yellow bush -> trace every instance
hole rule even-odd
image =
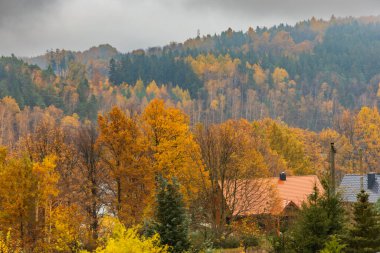
[[[107,241],[103,247],[98,247],[95,252],[98,253],[153,253],[168,253],[168,246],[161,246],[158,234],[157,234],[150,238],[146,238],[139,235],[136,228],[126,229],[121,223],[116,223],[113,229],[113,233],[111,237],[107,238]],[[85,253],[86,251],[81,252]]]

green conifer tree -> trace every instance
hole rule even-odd
[[[321,196],[316,186],[314,192],[310,195],[308,203],[303,205],[299,218],[296,223],[294,228],[290,235],[290,241],[287,245],[291,248],[285,252],[293,252],[291,251],[306,253],[308,252],[313,253],[318,252],[322,249],[328,241],[330,236],[339,235],[343,234],[345,215],[341,200],[340,195],[331,192],[331,188],[325,181],[325,193]]]
[[[160,178],[160,184],[157,195],[156,223],[156,231],[159,233],[162,245],[169,245],[171,252],[183,252],[189,249],[188,226],[185,207],[182,196],[180,192],[178,183],[174,180],[171,184],[167,180]]]
[[[323,248],[328,236],[329,224],[327,213],[325,211],[319,204],[319,193],[317,188],[315,187],[313,194],[310,195],[308,204],[304,204],[298,220],[295,226],[295,228],[291,236],[292,242],[290,246],[295,252],[312,253],[317,252]]]
[[[349,230],[347,241],[348,245],[346,252],[358,253],[371,252],[376,252],[380,251],[380,232],[379,219],[377,214],[372,204],[368,202],[369,195],[363,189],[357,196],[357,201],[354,205],[353,218],[353,226]]]
[[[109,81],[114,84],[116,85],[120,84],[121,80],[120,81],[119,75],[117,69],[117,64],[115,60],[115,59],[112,58],[110,61],[109,68]]]
[[[327,180],[323,180],[322,183],[326,192],[318,199],[318,203],[326,213],[327,217],[328,227],[328,235],[341,235],[344,233],[346,220],[346,212],[344,208],[340,193],[336,193],[332,190],[331,186],[331,182]]]

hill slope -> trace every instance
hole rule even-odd
[[[101,104],[93,106],[103,111],[114,104],[122,105],[129,110],[142,109],[146,103],[155,97],[162,98],[180,107],[189,114],[193,123],[201,121],[214,122],[222,122],[227,119],[244,117],[251,120],[269,117],[282,120],[293,126],[317,130],[333,126],[344,110],[356,110],[364,106],[376,106],[378,101],[380,76],[380,25],[378,17],[348,18],[338,18],[332,17],[329,21],[312,19],[298,23],[294,26],[282,25],[266,28],[249,29],[245,32],[229,29],[218,35],[193,38],[181,43],[172,43],[161,48],[151,48],[122,54],[109,45],[103,45],[81,52],[58,50],[36,58],[27,59],[28,63],[36,64],[43,68],[50,66],[44,73],[44,81],[37,80],[35,67],[30,66],[34,71],[30,78],[38,88],[37,93],[45,92],[43,102],[26,102],[34,99],[23,99],[8,91],[10,86],[5,84],[8,80],[0,75],[2,90],[1,96],[12,94],[21,105],[56,105],[67,113],[80,112],[80,116],[86,117],[85,109],[77,109],[90,100]]]

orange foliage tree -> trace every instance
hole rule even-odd
[[[189,127],[189,119],[184,113],[177,109],[164,107],[164,101],[155,99],[147,106],[142,116],[143,121],[146,124],[147,132],[151,145],[153,164],[154,169],[164,177],[168,179],[176,178],[181,185],[182,192],[187,200],[195,198],[200,191],[208,183],[208,177],[203,165],[201,158],[200,150]]]
[[[125,113],[115,106],[107,115],[98,117],[100,133],[97,143],[101,151],[102,161],[109,171],[109,181],[108,186],[114,197],[112,200],[111,210],[126,224],[132,224],[139,221],[143,218],[152,196],[152,191],[154,187],[155,168],[151,166],[151,162],[148,154],[149,148],[149,144],[146,137],[139,126],[137,119],[128,117]]]

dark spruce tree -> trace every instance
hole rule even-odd
[[[322,249],[328,237],[329,224],[327,214],[323,209],[319,203],[320,196],[317,188],[315,187],[313,194],[309,196],[308,204],[304,204],[298,220],[296,224],[293,232],[290,237],[290,247],[291,251],[295,252],[304,253],[313,253],[317,252]]]
[[[347,241],[348,246],[345,252],[352,253],[372,253],[380,251],[380,233],[379,218],[373,205],[368,201],[369,195],[363,189],[357,196],[357,201],[354,205],[353,218],[353,226],[349,230]]]
[[[325,191],[319,200],[319,204],[326,213],[327,217],[328,225],[328,232],[327,230],[329,236],[335,235],[339,236],[344,234],[346,221],[346,213],[340,193],[336,193],[332,190],[331,186],[331,182],[328,180],[323,180],[322,183],[324,187]]]
[[[159,182],[159,188],[157,194],[156,224],[155,230],[159,233],[161,242],[162,244],[169,245],[171,252],[184,252],[189,249],[190,244],[188,237],[188,224],[185,207],[182,195],[180,192],[178,183],[174,180],[170,183],[166,180],[160,177]]]
[[[110,60],[109,67],[109,81],[113,84],[115,85],[119,85],[121,83],[120,76],[118,72],[117,64],[115,60],[113,58]]]
[[[345,218],[345,214],[340,195],[332,192],[331,189],[327,183],[324,184],[325,190],[324,195],[320,195],[317,187],[314,188],[314,192],[309,196],[309,200],[307,204],[304,204],[294,228],[287,237],[288,237],[287,248],[285,252],[314,253],[318,252],[325,247],[324,246],[331,236],[335,235],[339,236],[343,234]]]

